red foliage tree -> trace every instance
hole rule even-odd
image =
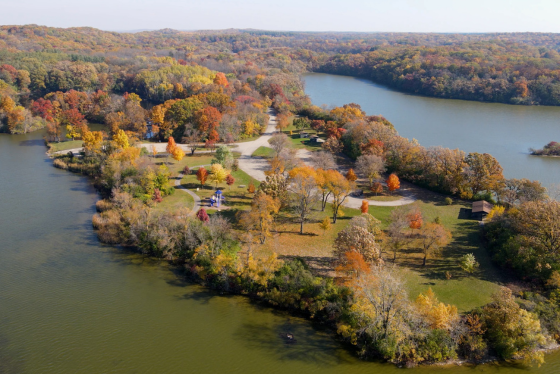
[[[157,203],[159,203],[163,201],[160,190],[156,188],[154,191],[154,193],[153,200]]]
[[[54,108],[50,100],[46,100],[42,98],[40,98],[32,103],[31,109],[34,115],[39,116],[48,121],[53,121],[54,115]]]
[[[197,212],[196,216],[201,222],[205,223],[209,221],[209,217],[205,209],[203,208],[202,208]]]
[[[201,186],[204,186],[207,180],[208,176],[208,172],[204,167],[200,167],[197,172],[196,174],[197,178],[197,180],[199,180],[201,184]]]
[[[226,184],[229,186],[233,185],[235,182],[235,178],[230,174],[229,173],[226,177]]]

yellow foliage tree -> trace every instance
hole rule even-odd
[[[119,128],[113,137],[113,140],[117,147],[121,149],[125,149],[129,148],[129,141],[128,137],[124,131],[125,130],[120,129]]]
[[[416,300],[416,304],[421,314],[432,329],[438,329],[451,330],[456,323],[458,322],[459,318],[457,311],[457,307],[453,305],[447,305],[439,301],[430,287],[425,293],[421,293]]]
[[[216,187],[219,183],[223,183],[226,179],[228,174],[229,176],[230,172],[230,171],[224,169],[222,165],[217,163],[211,166],[211,174],[210,179],[211,181],[216,183]]]
[[[83,141],[83,146],[86,154],[96,154],[101,151],[101,147],[103,140],[103,132],[99,131],[85,131],[82,137]]]
[[[181,161],[185,154],[181,147],[177,146],[176,146],[174,150],[172,152],[172,157],[177,161]]]

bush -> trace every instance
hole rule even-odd
[[[68,165],[62,160],[57,158],[53,162],[53,166],[60,169],[66,170],[68,169]]]
[[[452,198],[448,197],[446,197],[445,200],[444,199],[446,205],[452,205],[453,203],[453,202]]]
[[[107,200],[104,199],[102,200],[97,201],[96,206],[96,210],[99,212],[103,212],[108,210],[112,208],[113,206],[111,202]]]

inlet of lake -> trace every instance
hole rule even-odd
[[[382,115],[393,123],[400,135],[410,139],[415,138],[424,146],[442,146],[453,149],[457,148],[467,152],[490,153],[501,163],[506,178],[524,178],[540,181],[547,189],[560,184],[560,158],[531,156],[528,148],[541,148],[551,141],[560,141],[560,107],[540,106],[521,106],[493,103],[433,98],[402,93],[360,78],[327,74],[312,73],[303,75],[305,90],[315,105],[339,106],[353,102],[359,104],[368,115]]]
[[[122,249],[100,244],[90,224],[97,195],[86,177],[53,168],[39,132],[27,135],[0,135],[0,374],[51,373],[55,374],[96,373],[365,373],[392,374],[405,372],[391,364],[363,361],[357,358],[352,350],[337,341],[334,334],[308,321],[253,302],[246,297],[221,295],[185,281],[179,269]],[[335,92],[353,92],[336,81],[349,82],[365,92],[371,88],[405,100],[424,102],[424,115],[444,111],[441,107],[430,108],[429,103],[439,101],[394,93],[351,78],[325,76],[322,90],[328,100],[318,99],[319,76],[307,77],[308,89],[315,102],[339,104],[352,101],[361,103],[369,113],[384,113],[405,136],[413,136],[427,144],[438,144],[418,125],[418,134],[405,131],[400,119],[407,115],[412,119],[421,115],[405,105],[399,110],[389,113],[387,107],[371,108],[357,96],[335,99]],[[551,374],[560,372],[560,351],[546,356],[546,364],[540,368],[525,369],[516,365],[493,364],[470,367],[420,367],[406,371],[413,374],[436,373],[468,374],[472,373],[505,374],[540,373]],[[457,143],[443,143],[453,138],[429,129],[445,146],[461,146],[462,138],[474,131],[463,126],[464,136],[456,129]],[[546,136],[522,145],[510,157],[528,158],[523,152],[525,147],[540,145],[550,138]],[[472,106],[472,116],[479,116],[486,104],[440,101],[445,105]],[[504,106],[504,110],[554,112],[557,108],[532,108]],[[294,333],[296,344],[286,344],[279,334]],[[447,110],[452,119],[460,120],[458,111],[454,117],[451,108]],[[505,162],[507,176],[516,175]],[[468,151],[481,149],[475,143],[472,148],[461,147]],[[546,159],[534,159],[533,163],[548,163]],[[503,124],[504,140],[509,133]],[[427,117],[420,123],[430,123]]]

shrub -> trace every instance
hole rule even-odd
[[[53,162],[53,166],[60,169],[66,170],[68,169],[68,165],[62,160],[57,158]]]
[[[103,199],[96,202],[96,210],[99,212],[103,212],[108,210],[112,208],[113,206],[111,202],[107,200]]]
[[[446,205],[452,205],[453,203],[453,202],[452,198],[448,197],[446,197],[445,200],[444,199]]]

